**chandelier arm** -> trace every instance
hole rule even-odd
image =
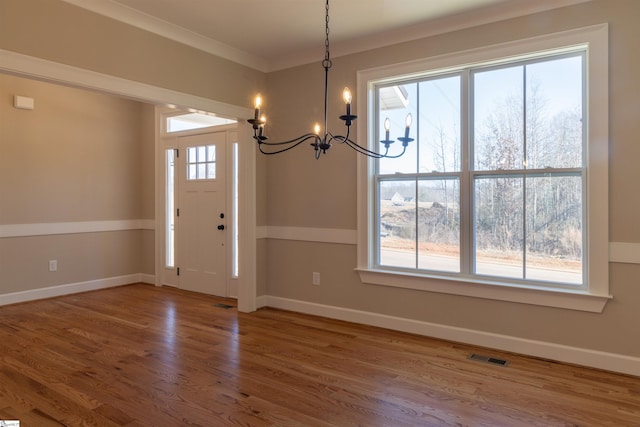
[[[314,134],[305,134],[293,140],[284,142],[274,143],[270,143],[262,142],[257,145],[261,153],[268,155],[277,154],[285,152],[294,148],[306,141],[313,138],[318,139],[320,138]],[[265,151],[262,146],[264,145],[269,146],[281,146],[287,143],[291,144],[284,148],[279,149],[272,151]]]
[[[402,152],[396,155],[389,155],[389,147],[386,147],[384,153],[377,152],[366,148],[360,145],[356,142],[346,136],[338,135],[334,135],[330,132],[328,133],[329,141],[336,141],[340,143],[344,144],[361,154],[364,154],[370,157],[376,158],[378,159],[383,158],[387,158],[391,159],[398,158],[405,154],[407,146],[403,144],[403,148]]]
[[[331,141],[336,141],[340,143],[344,144],[361,154],[364,154],[370,157],[379,158],[387,157],[388,147],[384,154],[373,151],[361,146],[354,141],[348,138],[348,136],[336,135],[331,134],[333,133],[328,133]]]
[[[393,159],[401,157],[405,154],[407,146],[403,146],[403,148],[402,152],[396,155],[387,155],[386,153],[384,157],[389,159]]]
[[[330,142],[335,140],[336,141],[340,143],[344,143],[348,141],[355,142],[349,138],[350,130],[349,126],[348,128],[347,126],[347,134],[343,136],[344,135],[335,135],[331,132],[327,132],[328,137]]]
[[[284,149],[273,151],[266,151],[260,146],[258,147],[260,152],[265,155],[273,155],[282,153],[289,150],[290,149],[294,147],[288,147]]]
[[[350,126],[347,126],[347,132],[344,138],[347,142],[349,140],[350,132]]]
[[[346,145],[358,153],[376,159],[380,159],[385,157],[385,156],[379,153],[372,152],[367,150],[363,150],[362,147],[356,145],[348,144]]]
[[[388,152],[389,150],[387,146],[384,153],[371,150],[358,144],[358,143],[348,138],[342,141],[352,148],[360,152],[361,153],[366,154],[372,157],[381,158],[388,157]]]
[[[406,151],[407,147],[408,146],[404,145],[403,146],[402,152],[396,155],[389,155],[389,147],[386,147],[384,154],[370,150],[366,148],[361,146],[354,141],[350,139],[344,141],[347,145],[361,153],[367,155],[371,157],[380,158],[384,158],[393,159],[398,158],[404,155]]]
[[[385,150],[385,153],[381,153],[373,151],[363,147],[351,140],[345,141],[346,145],[358,152],[358,153],[366,155],[373,158],[379,159],[388,157],[388,149]]]
[[[318,137],[318,135],[313,133],[308,133],[297,137],[290,140],[279,142],[273,142],[261,141],[258,137],[254,137],[259,143],[259,145],[274,146],[279,146],[283,145],[296,144],[292,146],[294,147],[307,140],[311,138]]]

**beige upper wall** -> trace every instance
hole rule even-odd
[[[0,74],[0,215],[0,224],[15,224],[118,220],[153,218],[153,176],[154,143],[153,130],[144,130],[144,125],[153,126],[153,108],[137,102],[93,92]],[[31,111],[13,108],[13,98],[16,94],[34,99],[35,109]],[[149,123],[149,108],[151,108],[151,123]]]
[[[58,0],[0,0],[0,48],[52,61],[202,97],[239,106],[251,106],[252,96],[264,86],[263,73],[114,20]]]

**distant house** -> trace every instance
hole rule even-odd
[[[391,200],[394,207],[395,206],[403,206],[405,202],[405,198],[397,192],[392,196]]]

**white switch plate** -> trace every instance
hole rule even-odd
[[[318,272],[313,272],[312,275],[312,284],[315,285],[320,285],[320,273]]]
[[[34,109],[34,99],[32,98],[21,96],[16,95],[15,97],[14,95],[14,107],[19,109],[32,110]]]
[[[57,271],[57,260],[49,260],[49,270],[50,272],[54,272]]]

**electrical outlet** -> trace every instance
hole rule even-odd
[[[312,275],[312,284],[315,285],[320,285],[320,273],[318,272],[313,272]]]
[[[57,270],[57,260],[49,260],[49,272],[56,272]]]

